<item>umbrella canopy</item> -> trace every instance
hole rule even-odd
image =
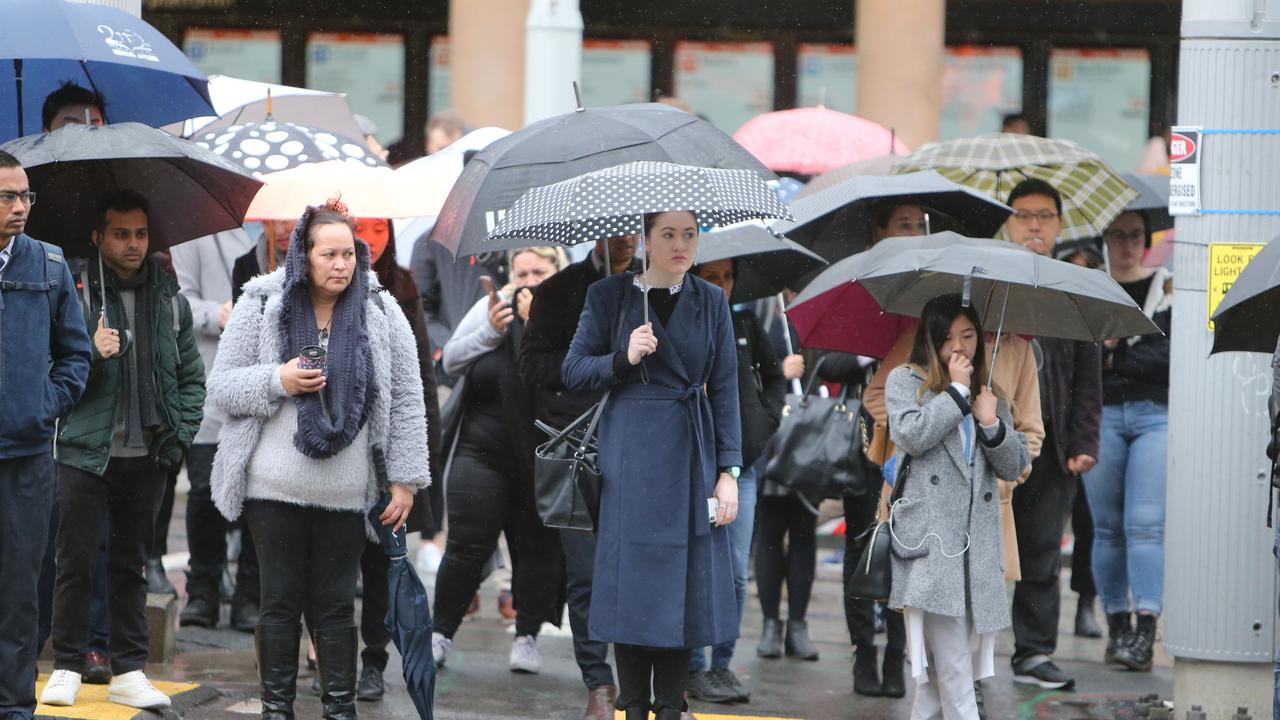
[[[1124,173],[1123,179],[1138,192],[1138,196],[1124,210],[1141,212],[1146,217],[1147,231],[1152,234],[1174,228],[1173,218],[1168,212],[1170,179],[1168,175]]]
[[[373,167],[387,167],[385,162],[371,152],[363,142],[327,131],[289,122],[268,120],[235,125],[204,133],[193,139],[195,143],[239,165],[256,177],[305,164],[337,160]]]
[[[148,199],[150,207],[148,215],[152,251],[162,250],[184,241],[242,226],[247,207],[263,184],[237,167],[205,149],[140,123],[120,123],[103,126],[69,125],[47,134],[27,136],[0,146],[22,162],[33,190],[39,194],[40,205],[31,215],[26,230],[31,236],[59,245],[71,256],[87,256],[91,251],[89,236],[97,221],[99,197],[119,188],[137,191]]]
[[[530,190],[514,204],[498,224],[481,250],[510,249],[532,245],[570,245],[618,236],[643,233],[643,215],[652,212],[692,211],[701,225],[727,225],[760,218],[790,218],[790,214],[771,189],[754,171],[720,169],[644,161],[629,163],[589,173],[551,185]]]
[[[562,181],[593,171],[638,160],[665,161],[707,167],[755,170],[763,180],[776,179],[772,172],[716,127],[696,116],[659,102],[584,109],[536,122],[486,147],[469,162],[443,207],[431,236],[458,256],[478,253],[503,212],[529,189]]]
[[[734,133],[733,138],[773,171],[809,175],[818,174],[843,165],[886,154],[906,154],[911,151],[890,130],[870,120],[818,106],[765,113],[752,118]]]
[[[874,356],[885,340],[870,331],[887,332],[895,318],[884,318],[885,313],[918,318],[927,302],[938,296],[951,293],[967,295],[986,330],[1095,342],[1110,338],[1147,334],[1159,331],[1121,287],[1105,273],[1044,257],[1005,242],[970,238],[947,232],[920,237],[887,239],[870,250],[835,263],[813,280],[787,311],[804,345]]]
[[[1280,333],[1280,245],[1280,237],[1270,241],[1249,263],[1235,280],[1213,313],[1214,335],[1211,354],[1228,351],[1271,353],[1275,351]]]
[[[996,133],[957,140],[927,144],[895,166],[896,173],[933,169],[951,180],[976,189],[1002,202],[1020,181],[1033,177],[1047,182],[1058,190],[1063,201],[1062,231],[1058,238],[1065,240],[1102,235],[1106,228],[1138,195],[1099,155],[1069,140],[1052,140],[1028,135]]]
[[[877,208],[882,202],[923,205],[930,216],[930,226],[937,231],[949,224],[976,236],[991,236],[1004,224],[1011,211],[1009,207],[973,189],[956,183],[933,171],[923,171],[903,175],[876,177],[872,176],[854,177],[796,201],[791,208],[795,221],[774,224],[775,230],[810,248],[829,261],[835,261],[866,249],[871,243],[871,234]]]
[[[298,218],[308,205],[314,205],[332,197],[340,197],[352,217],[373,218],[407,217],[436,214],[440,204],[432,199],[441,197],[442,193],[423,192],[387,167],[374,167],[338,160],[324,162],[301,165],[288,170],[262,175],[263,186],[249,207],[246,216],[249,220],[286,220]]]
[[[701,264],[728,259],[735,260],[735,280],[730,303],[740,303],[772,296],[794,285],[800,278],[827,265],[826,261],[817,254],[793,241],[776,235],[761,222],[753,221],[705,233],[699,239],[695,262]]]
[[[215,115],[195,118],[164,129],[189,138],[200,132],[205,133],[222,128],[270,119],[294,123],[352,138],[361,138],[363,134],[345,94],[242,79],[223,75],[210,75],[208,79],[208,89]]]
[[[5,19],[0,28],[0,141],[42,131],[41,109],[46,96],[68,81],[103,94],[108,122],[134,121],[157,127],[199,115],[213,114],[205,77],[163,34],[136,16],[109,7],[56,0],[4,0]]]
[[[798,193],[794,199],[798,200],[858,176],[884,176],[891,175],[894,165],[902,160],[902,156],[886,154],[841,166],[816,176]]]

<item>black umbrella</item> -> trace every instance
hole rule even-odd
[[[704,167],[749,169],[765,180],[774,180],[776,176],[725,133],[702,119],[664,104],[648,103],[596,108],[588,108],[536,122],[486,147],[469,161],[443,207],[430,237],[458,255],[473,255],[485,249],[487,235],[508,208],[527,190],[569,179],[596,170],[638,160],[666,161]]]
[[[0,146],[22,162],[33,190],[40,196],[40,204],[27,223],[27,234],[62,247],[69,256],[88,256],[93,251],[89,236],[97,221],[98,203],[104,193],[125,188],[142,194],[149,202],[150,251],[159,251],[188,240],[241,227],[245,213],[262,184],[235,165],[198,146],[142,124],[120,123],[103,126],[69,125],[48,134],[27,136]]]
[[[1230,351],[1274,353],[1280,335],[1280,238],[1276,238],[1266,244],[1237,277],[1213,313],[1214,337],[1211,354]]]
[[[826,261],[812,251],[787,238],[777,236],[762,223],[749,222],[703,234],[699,239],[696,262],[701,264],[728,259],[735,260],[735,279],[731,303],[740,303],[772,296],[788,288],[793,288],[799,278],[827,265]]]
[[[372,167],[386,166],[385,162],[370,152],[363,143],[330,131],[293,123],[268,119],[261,122],[253,122],[230,126],[201,134],[192,140],[197,144],[242,167],[256,177],[305,164],[336,160],[344,160]]]
[[[433,627],[426,590],[407,558],[406,532],[403,526],[393,533],[391,525],[383,525],[378,518],[386,506],[385,500],[370,511],[370,520],[378,528],[383,551],[390,560],[387,580],[389,605],[385,623],[402,658],[403,674],[409,695],[422,720],[431,720],[433,716],[434,688],[437,671],[431,646]],[[382,448],[375,448],[373,452],[375,471],[381,485],[386,486],[389,477]],[[374,582],[373,578],[366,578],[365,582]]]
[[[897,204],[917,204],[925,207],[929,221],[928,231],[957,230],[976,236],[992,237],[1009,218],[1010,208],[978,191],[951,181],[934,171],[929,170],[894,176],[859,176],[848,179],[797,200],[791,207],[795,221],[775,224],[774,229],[813,250],[826,259],[833,262],[868,248],[877,207],[885,201]]]
[[[1170,180],[1168,176],[1164,175],[1126,173],[1121,177],[1138,192],[1140,196],[1126,206],[1125,211],[1139,211],[1145,216],[1148,234],[1168,230],[1174,227],[1174,221],[1168,212]]]

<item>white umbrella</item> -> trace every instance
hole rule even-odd
[[[220,75],[211,75],[209,79],[209,94],[214,109],[219,115],[195,118],[163,128],[174,134],[189,138],[201,131],[207,132],[222,127],[266,120],[270,116],[275,120],[295,123],[331,131],[349,137],[362,140],[364,135],[344,94],[255,81]]]

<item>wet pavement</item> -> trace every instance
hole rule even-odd
[[[762,623],[757,600],[752,595],[733,667],[752,692],[751,703],[732,705],[693,704],[697,717],[806,718],[877,718],[906,720],[910,715],[911,689],[903,700],[863,697],[852,694],[850,647],[842,609],[838,565],[819,562],[819,576],[809,614],[810,631],[822,655],[818,662],[758,659],[754,652]],[[435,716],[442,720],[494,718],[544,718],[579,720],[586,697],[567,632],[549,626],[538,642],[545,662],[541,675],[511,674],[507,662],[513,632],[497,613],[497,586],[491,580],[482,589],[481,610],[460,628],[448,666],[439,673]],[[1105,640],[1076,638],[1071,634],[1076,595],[1066,591],[1063,600],[1060,648],[1055,660],[1078,681],[1074,692],[1051,692],[1013,684],[1008,661],[1013,638],[1006,632],[997,647],[997,676],[984,682],[987,717],[1076,720],[1146,716],[1134,702],[1153,693],[1167,700],[1172,696],[1173,675],[1171,659],[1159,653],[1153,673],[1129,673],[1111,669],[1100,663]],[[252,636],[223,627],[215,630],[180,628],[177,637],[177,657],[172,664],[149,666],[152,678],[199,683],[216,691],[201,696],[207,700],[180,713],[194,720],[221,720],[258,715]],[[410,719],[417,716],[396,673],[400,662],[393,649],[385,701],[359,704],[359,714],[366,718]],[[182,589],[185,543],[181,495],[176,506],[167,562],[170,579]],[[312,674],[303,666],[299,682],[298,718],[308,720],[320,717],[319,699],[307,691]],[[833,550],[822,548],[819,559],[828,558]]]

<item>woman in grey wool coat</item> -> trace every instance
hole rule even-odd
[[[1016,477],[1030,461],[1025,436],[1014,429],[1011,412],[999,389],[987,385],[989,364],[979,317],[956,294],[936,298],[925,305],[909,363],[892,371],[885,386],[890,434],[896,446],[897,479],[902,486],[889,514],[893,539],[891,609],[904,611],[908,640],[908,654],[917,688],[911,719],[978,720],[974,681],[994,675],[995,633],[1010,625],[1010,612],[1005,590],[997,477]],[[969,640],[976,635],[979,641],[974,655]]]
[[[247,283],[224,332],[207,386],[210,400],[230,418],[221,431],[211,482],[215,505],[230,520],[243,514],[257,545],[261,567],[260,620],[256,645],[264,720],[293,720],[302,615],[311,629],[319,664],[324,719],[355,720],[356,636],[353,595],[366,538],[377,539],[367,515],[387,489],[391,498],[379,521],[399,527],[407,517],[416,492],[429,484],[424,402],[414,335],[396,300],[380,288],[370,267],[368,246],[353,236],[354,224],[336,200],[326,205],[308,208],[295,228],[284,267]],[[312,357],[319,347],[323,369],[306,369],[299,362],[304,347]],[[373,461],[380,452],[385,458],[389,477],[379,478]]]

